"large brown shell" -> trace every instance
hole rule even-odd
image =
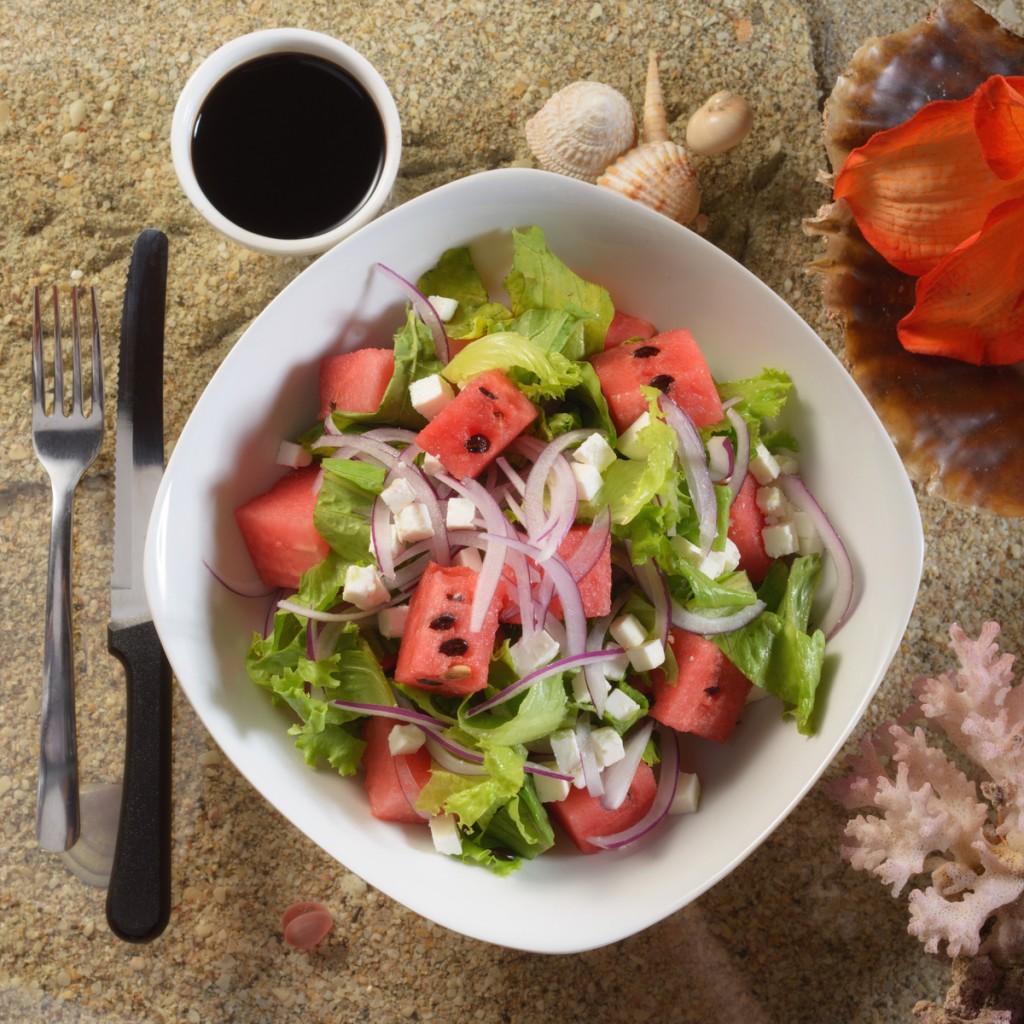
[[[809,232],[826,236],[825,254],[811,266],[821,277],[825,306],[843,322],[846,360],[851,373],[889,431],[911,477],[930,493],[962,506],[1008,516],[1024,516],[1024,378],[1019,367],[980,367],[954,360],[911,354],[901,347],[895,325],[914,303],[914,279],[896,271],[863,239],[844,201],[829,205],[805,225]],[[833,170],[837,172],[852,149],[866,142],[874,133],[904,122],[929,100],[965,98],[991,74],[1024,75],[1024,40],[1009,32],[969,0],[943,0],[925,20],[903,32],[866,41],[854,55],[849,70],[839,78],[824,111],[824,142]]]

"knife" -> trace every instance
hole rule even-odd
[[[163,356],[168,242],[163,232],[147,228],[136,240],[128,272],[121,325],[116,423],[114,549],[108,648],[124,665],[127,695],[125,762],[121,808],[106,907],[107,920],[113,932],[126,941],[147,942],[162,934],[170,915],[171,793],[171,672],[151,617],[143,582],[143,552],[148,522],[163,472]]]

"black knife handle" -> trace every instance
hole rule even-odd
[[[152,621],[108,629],[108,648],[123,664],[126,672],[127,712],[125,764],[122,802],[112,872],[107,895],[106,912],[111,931],[126,941],[145,943],[161,935],[169,919],[171,898],[171,719],[172,715],[171,672]]]

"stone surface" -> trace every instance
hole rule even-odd
[[[905,1022],[918,999],[942,997],[949,971],[907,934],[905,905],[839,860],[837,835],[846,815],[816,786],[782,826],[731,875],[690,906],[613,947],[574,956],[540,957],[490,947],[430,925],[364,885],[288,825],[217,752],[183,697],[175,696],[174,914],[165,935],[147,947],[125,947],[106,930],[102,891],[84,887],[34,844],[33,828],[49,488],[30,447],[29,345],[32,285],[94,284],[100,297],[110,391],[113,395],[120,300],[133,239],[147,225],[162,228],[170,237],[165,403],[169,451],[206,382],[255,314],[309,261],[253,254],[221,239],[188,205],[176,183],[166,138],[176,97],[192,69],[219,44],[250,29],[298,24],[350,41],[378,66],[395,93],[407,138],[395,202],[481,168],[530,163],[522,123],[552,91],[585,76],[607,81],[639,103],[648,47],[657,47],[674,132],[710,93],[726,87],[745,94],[756,110],[755,129],[741,148],[702,163],[706,236],[738,258],[780,294],[837,350],[841,340],[803,269],[815,250],[799,225],[826,197],[814,176],[825,160],[819,141],[819,107],[845,62],[864,39],[910,25],[929,8],[922,0],[638,0],[631,2],[432,0],[414,5],[391,0],[257,0],[237,5],[111,0],[97,8],[60,0],[6,0],[0,46],[0,535],[3,688],[0,703],[0,1022],[417,1021],[533,1024],[540,1021]],[[901,649],[861,728],[873,726],[902,708],[911,677],[947,667],[947,624],[956,619],[971,633],[990,617],[1003,622],[1003,649],[1024,650],[1022,523],[970,514],[921,496],[927,551],[920,597]],[[112,433],[78,494],[74,583],[82,779],[117,778],[123,732],[122,675],[105,648],[112,517]],[[301,899],[320,899],[336,913],[337,925],[318,953],[301,953],[284,946],[277,922],[284,907]],[[1020,5],[998,0],[985,5],[1011,28],[1020,24]]]

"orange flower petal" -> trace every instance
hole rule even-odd
[[[1019,175],[1024,167],[1024,78],[994,76],[981,85],[975,94],[975,126],[984,158],[994,173],[1002,179],[1011,179]]]
[[[915,308],[898,323],[898,336],[903,346],[911,352],[955,358],[978,365],[1004,365],[1024,360],[1024,197],[1005,202],[992,211],[981,230],[952,251],[935,269],[917,280]]]
[[[924,106],[909,121],[876,135],[849,155],[836,179],[834,195],[847,201],[865,239],[888,261],[903,272],[916,276],[932,270],[961,241],[980,230],[989,211],[999,204],[1024,193],[1024,178],[1007,182],[997,177],[986,163],[975,129],[973,97],[958,101],[935,101]]]

